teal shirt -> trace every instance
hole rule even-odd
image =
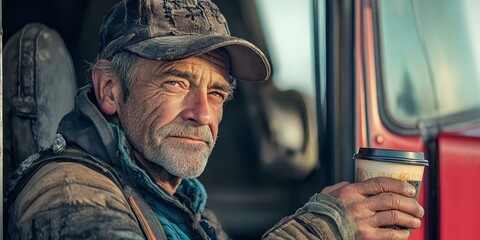
[[[166,234],[169,239],[193,239],[195,229],[201,228],[209,238],[216,239],[214,230],[209,225],[207,221],[201,218],[201,214],[205,209],[207,197],[206,191],[202,184],[196,179],[183,179],[174,196],[171,196],[163,189],[153,182],[149,175],[134,162],[130,156],[130,148],[123,132],[116,126],[111,124],[112,129],[118,136],[118,146],[122,169],[130,179],[130,181],[140,189],[142,195],[153,210],[164,228]]]

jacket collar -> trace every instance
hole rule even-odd
[[[58,133],[62,134],[68,143],[76,145],[95,157],[99,158],[116,167],[119,167],[119,161],[117,155],[117,137],[102,114],[95,105],[95,102],[93,92],[93,86],[90,84],[78,90],[75,100],[75,106],[74,110],[65,116],[59,124]]]

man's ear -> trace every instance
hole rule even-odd
[[[92,74],[92,80],[94,88],[95,96],[98,104],[102,112],[107,115],[114,115],[117,111],[118,104],[121,99],[119,95],[121,91],[121,85],[118,78],[114,75],[105,73],[105,72],[99,69],[93,69]],[[105,60],[101,60],[95,64],[102,64],[109,63]],[[105,61],[105,63],[101,62]]]

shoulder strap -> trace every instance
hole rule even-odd
[[[149,239],[167,240],[168,239],[162,225],[157,217],[151,208],[141,195],[136,191],[132,188],[128,187],[124,192],[125,197],[128,196],[127,200],[132,210],[136,216],[139,223],[145,235]]]
[[[81,164],[91,169],[104,175],[110,179],[119,187],[136,217],[139,224],[147,239],[158,240],[167,240],[166,234],[160,222],[151,208],[144,199],[131,185],[126,178],[122,176],[119,172],[104,162],[92,156],[81,150],[69,147],[60,153],[54,153],[50,151],[43,152],[41,157],[33,164],[29,168],[9,195],[5,203],[4,209],[7,210],[27,183],[30,178],[42,167],[51,162],[71,162]]]

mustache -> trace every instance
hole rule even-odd
[[[215,140],[211,131],[208,126],[204,126],[196,127],[180,123],[170,123],[160,128],[155,134],[161,138],[170,137],[193,137],[200,140],[207,142],[209,144],[213,143]]]

